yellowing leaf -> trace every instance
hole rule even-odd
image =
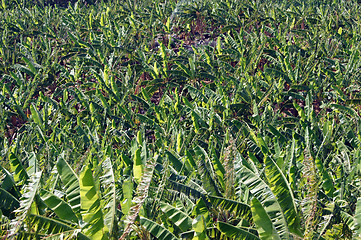
[[[141,153],[140,149],[137,149],[135,153],[134,159],[133,162],[133,175],[136,182],[139,183],[141,179],[143,172],[143,166],[141,158]]]
[[[341,26],[338,30],[338,34],[341,35],[343,30]]]
[[[86,224],[84,228],[86,234],[90,236],[92,240],[93,239],[105,239],[106,235],[109,230],[104,224],[102,209],[93,176],[92,170],[87,165],[80,174],[79,181],[81,201],[81,205],[83,220]]]

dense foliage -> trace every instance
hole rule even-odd
[[[352,239],[361,234],[361,134],[360,130],[361,78],[361,6],[357,1],[285,0],[161,0],[63,1],[48,1],[2,0],[0,19],[0,158],[0,235],[5,239],[287,239]]]

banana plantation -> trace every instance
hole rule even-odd
[[[48,239],[113,240],[158,239],[162,240],[291,239],[359,239],[361,232],[361,2],[354,0],[84,0],[77,1],[52,0],[1,0],[0,13],[0,239]]]

